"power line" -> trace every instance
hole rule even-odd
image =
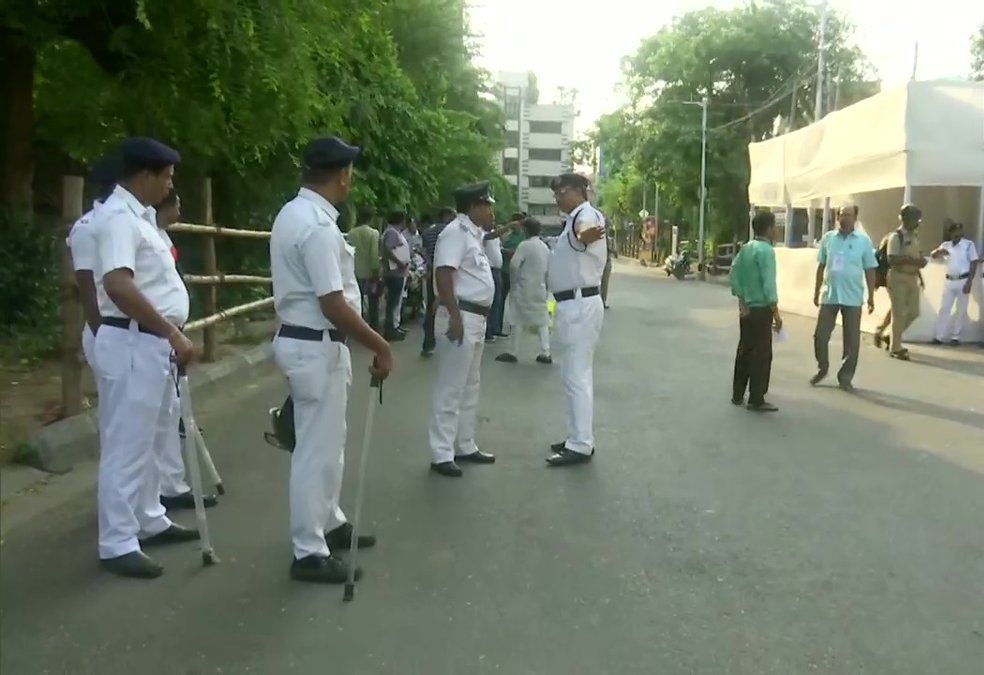
[[[802,79],[809,70],[813,68],[813,61],[811,61],[784,82],[769,98],[766,102],[759,107],[743,116],[708,130],[711,131],[717,131],[729,128],[745,121],[749,119],[755,115],[768,109],[789,95],[795,95],[801,84]]]

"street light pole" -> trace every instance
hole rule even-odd
[[[708,99],[705,95],[701,100],[702,112],[702,139],[701,162],[701,188],[699,204],[699,241],[698,260],[699,278],[702,282],[706,280],[705,262],[705,211],[706,189],[706,152]]]

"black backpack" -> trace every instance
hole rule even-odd
[[[875,288],[887,286],[887,277],[890,267],[889,263],[888,246],[889,239],[893,235],[899,236],[901,244],[901,232],[897,230],[883,239],[875,254],[875,258],[878,265],[875,275],[876,275]]]

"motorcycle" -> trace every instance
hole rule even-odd
[[[664,262],[664,270],[668,276],[675,276],[678,280],[682,280],[688,275],[692,273],[691,265],[692,261],[690,252],[685,250],[676,256],[668,256]]]

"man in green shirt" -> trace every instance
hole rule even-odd
[[[375,215],[374,207],[366,205],[361,207],[358,212],[358,225],[347,234],[347,242],[355,248],[355,273],[363,300],[364,314],[367,322],[374,330],[378,328],[379,313],[380,279],[381,261],[379,251],[380,233],[371,225]]]
[[[760,212],[753,217],[752,226],[755,238],[744,245],[734,260],[730,275],[732,292],[739,300],[740,338],[735,360],[732,404],[743,405],[746,388],[749,393],[747,409],[758,412],[776,412],[778,408],[764,399],[769,387],[772,357],[772,333],[781,329],[782,321],[777,308],[776,261],[773,245],[775,215],[768,212]]]

